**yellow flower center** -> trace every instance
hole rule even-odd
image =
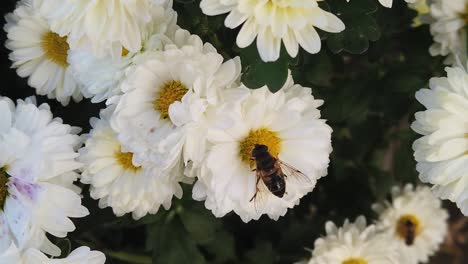
[[[188,91],[187,87],[183,83],[179,81],[172,80],[165,83],[158,94],[157,99],[153,103],[154,109],[160,113],[163,119],[168,119],[169,115],[168,111],[171,104],[177,101],[181,101],[182,98]]]
[[[8,196],[8,188],[6,184],[8,183],[8,178],[9,178],[6,172],[6,168],[4,167],[5,168],[0,168],[0,210],[3,210],[7,196]]]
[[[43,49],[45,52],[45,56],[51,61],[62,67],[67,67],[68,65],[67,58],[68,54],[69,46],[67,42],[67,37],[61,37],[57,34],[49,31],[42,36],[42,40],[41,44]]]
[[[361,258],[352,258],[348,259],[342,262],[342,264],[365,264],[369,263],[365,260]]]
[[[133,157],[133,153],[129,152],[122,152],[120,148],[118,151],[116,151],[114,155],[117,162],[123,169],[128,170],[135,172],[138,172],[141,168],[141,166],[135,166],[132,161]]]
[[[121,56],[124,57],[128,55],[129,54],[129,50],[125,49],[127,48],[122,47]]]
[[[416,216],[409,214],[407,214],[400,217],[397,223],[396,230],[397,235],[402,239],[406,241],[407,244],[411,245],[416,237],[417,236],[421,233],[422,229],[421,224],[419,220]]]
[[[276,158],[277,158],[279,153],[281,149],[281,140],[278,136],[276,132],[272,132],[267,128],[262,128],[255,130],[251,130],[247,136],[242,140],[240,142],[240,155],[241,159],[244,163],[248,164],[252,167],[256,164],[252,159],[252,152],[256,144],[266,145],[268,148],[270,154]]]

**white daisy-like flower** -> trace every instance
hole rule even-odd
[[[446,61],[447,65],[456,62],[458,58],[462,61],[466,61],[466,46],[467,40],[465,27],[468,21],[468,0],[433,0],[430,5],[430,15],[433,20],[430,25],[430,31],[433,37],[434,43],[429,50],[431,55],[435,56],[439,55],[444,56],[448,56]]]
[[[409,264],[426,263],[430,257],[436,252],[443,241],[447,232],[448,226],[447,222],[448,214],[446,210],[441,207],[441,201],[432,195],[431,190],[427,187],[420,186],[415,188],[409,183],[404,188],[394,187],[392,190],[392,201],[381,204],[376,204],[373,206],[375,211],[379,213],[379,220],[378,227],[383,231],[394,237],[397,242],[402,259],[401,263]]]
[[[37,5],[40,6],[41,12],[48,20],[53,31],[58,33],[61,36],[67,36],[71,49],[86,50],[97,56],[101,56],[110,55],[116,58],[122,56],[122,50],[125,49],[132,53],[138,52],[142,47],[142,34],[143,28],[146,24],[151,22],[151,12],[152,0],[97,0],[93,1],[85,0],[37,0]]]
[[[201,124],[206,110],[210,105],[216,105],[219,100],[219,93],[224,89],[237,85],[241,69],[240,59],[236,58],[223,63],[223,57],[209,44],[205,44],[196,36],[190,36],[179,30],[182,36],[180,41],[187,41],[192,44],[181,47],[177,43],[164,46],[165,51],[145,54],[137,64],[130,71],[122,85],[123,94],[118,102],[115,112],[111,120],[111,125],[117,133],[124,150],[134,153],[133,161],[139,165],[155,165],[162,169],[169,169],[179,162],[183,150],[187,152],[203,152],[203,137],[199,137]]]
[[[331,221],[327,222],[325,227],[326,231],[326,236],[322,238],[317,239],[314,244],[314,249],[309,264],[401,264],[400,259],[396,243],[388,235],[378,233],[374,225],[367,226],[365,217],[359,216],[353,224],[346,219],[342,227],[338,227]]]
[[[434,185],[433,192],[442,199],[448,199],[456,203],[464,215],[468,215],[468,176],[464,173],[468,158],[467,152],[468,148],[468,121],[467,117],[468,111],[468,74],[464,69],[446,67],[447,77],[430,79],[429,89],[422,89],[416,93],[416,99],[428,109],[415,114],[416,120],[412,125],[412,129],[423,136],[413,143],[414,154],[417,164],[416,168],[420,174],[420,180]]]
[[[110,116],[113,110],[112,107],[102,111],[100,119],[94,118],[91,119],[92,129],[87,137],[85,145],[80,151],[80,159],[84,164],[81,181],[87,184],[91,184],[90,192],[92,197],[99,200],[100,208],[111,207],[116,215],[120,216],[131,212],[134,218],[138,219],[149,213],[155,214],[162,204],[167,210],[171,205],[171,200],[174,195],[180,199],[182,195],[182,189],[177,180],[166,177],[160,177],[158,168],[146,166],[138,166],[132,163],[133,155],[131,152],[122,152],[122,147],[115,133],[110,126],[109,121]],[[179,171],[178,175],[183,175],[182,163],[180,161],[177,167]]]
[[[7,33],[6,47],[13,52],[8,56],[13,63],[12,67],[17,68],[18,75],[22,77],[29,77],[28,82],[29,86],[34,87],[38,95],[46,95],[50,98],[55,98],[64,105],[67,105],[71,96],[76,101],[81,100],[82,96],[80,92],[79,87],[73,76],[67,60],[69,47],[66,37],[61,37],[52,31],[46,21],[39,13],[38,9],[33,6],[30,1],[20,1],[16,10],[12,13],[6,16],[7,24],[3,27]]]
[[[326,175],[331,151],[331,129],[320,116],[320,111],[316,108],[322,105],[323,101],[314,99],[309,88],[294,85],[290,77],[284,87],[273,95],[266,87],[255,90],[249,90],[245,88],[238,88],[247,94],[241,98],[237,96],[231,100],[227,99],[210,117],[211,124],[206,134],[209,145],[206,157],[198,168],[193,168],[192,174],[199,177],[193,191],[193,197],[197,200],[205,200],[205,206],[212,211],[216,217],[222,217],[232,210],[241,217],[243,221],[247,222],[253,219],[258,220],[263,213],[275,220],[286,213],[288,208],[292,208],[299,203],[300,198],[314,189],[317,180],[321,177]],[[255,163],[252,159],[252,152],[256,144],[265,145],[272,156],[278,158],[304,174],[306,179],[292,176],[285,178],[286,186],[283,198],[273,195],[268,189],[260,188],[265,186],[261,180],[257,183],[256,171],[253,171]],[[235,93],[228,91],[230,96]],[[259,186],[260,192],[255,191]],[[256,198],[252,199],[257,194]]]
[[[69,61],[74,75],[77,80],[83,84],[82,91],[85,97],[92,97],[92,102],[97,103],[105,100],[120,93],[120,84],[125,76],[125,72],[143,52],[162,50],[165,44],[170,43],[174,36],[175,32],[178,27],[176,24],[177,19],[177,15],[170,5],[166,7],[157,5],[151,5],[151,22],[146,24],[141,30],[142,48],[137,52],[130,52],[124,48],[122,51],[122,56],[116,57],[109,56],[99,57],[88,51],[84,50],[71,50],[69,56]]]
[[[51,259],[38,250],[34,248],[29,248],[22,251],[13,244],[9,248],[0,254],[0,264],[58,264],[104,264],[106,259],[104,253],[97,251],[92,251],[87,247],[80,247],[71,252],[67,258],[61,259]]]
[[[59,255],[60,250],[45,237],[46,232],[57,237],[65,237],[67,233],[76,229],[69,217],[85,217],[89,211],[81,205],[80,189],[72,183],[79,177],[74,171],[82,166],[74,159],[79,155],[74,151],[80,141],[76,134],[79,130],[68,125],[63,124],[61,119],[53,118],[48,105],[44,104],[38,107],[34,103],[32,98],[25,101],[19,100],[16,107],[12,101],[7,98],[0,98],[0,154],[0,252],[6,249],[13,243],[21,249],[28,247],[40,248],[44,252],[51,255]]]
[[[321,48],[321,42],[320,37],[315,28],[319,28],[324,31],[336,33],[344,30],[345,26],[341,20],[335,15],[320,8],[317,0],[233,0],[229,1],[219,0],[201,0],[200,7],[204,13],[211,16],[220,14],[229,13],[225,21],[225,26],[229,28],[235,28],[242,25],[241,29],[238,34],[236,42],[240,48],[244,48],[248,46],[257,38],[256,42],[259,53],[263,61],[276,61],[279,57],[281,47],[281,43],[283,43],[289,55],[295,58],[300,46],[309,53],[318,53]]]

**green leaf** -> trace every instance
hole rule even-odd
[[[189,235],[184,228],[183,224],[181,223],[179,219],[175,218],[174,220],[168,223],[155,227],[152,233],[154,241],[153,248],[153,263],[181,263],[204,264],[206,263],[205,257],[202,255],[195,242]]]
[[[330,2],[331,10],[335,14],[344,22],[346,29],[339,33],[329,33],[327,37],[327,45],[334,53],[338,53],[344,51],[354,54],[363,54],[369,47],[369,41],[377,41],[380,37],[380,30],[375,18],[371,15],[377,11],[377,6],[373,1],[365,0],[354,0],[347,3],[344,1],[336,1]]]
[[[253,45],[241,50],[241,58],[243,69],[242,82],[249,88],[253,89],[260,88],[267,85],[270,91],[275,92],[279,90],[283,86],[286,81],[288,73],[288,66],[290,62],[289,58],[283,51],[278,61],[266,63],[262,61],[258,54],[257,48],[255,44],[251,44]]]
[[[200,244],[204,244],[214,240],[216,236],[216,232],[221,226],[220,221],[213,216],[210,211],[206,210],[203,206],[197,204],[197,205],[193,207],[183,211],[180,216],[182,222],[189,235],[193,238],[196,243]]]

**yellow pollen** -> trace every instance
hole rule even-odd
[[[68,54],[69,46],[67,42],[67,37],[61,37],[57,34],[49,31],[42,36],[42,40],[41,45],[44,51],[47,58],[58,65],[64,67],[68,66],[67,58]]]
[[[129,152],[122,152],[120,148],[114,155],[117,162],[123,169],[128,170],[135,172],[139,171],[141,168],[140,166],[136,167],[138,166],[133,165],[132,158],[133,160],[133,153]]]
[[[127,48],[122,47],[121,56],[124,57],[128,55],[129,54],[129,50],[125,49]]]
[[[8,188],[6,184],[8,183],[8,176],[6,172],[6,167],[2,168],[0,168],[0,210],[3,210],[7,196],[8,196]]]
[[[361,258],[352,258],[348,259],[342,262],[342,264],[365,264],[369,263],[365,260]]]
[[[277,158],[279,153],[281,149],[281,140],[278,136],[276,132],[273,132],[266,128],[262,128],[255,130],[251,130],[247,136],[242,140],[240,142],[240,155],[241,159],[244,163],[248,164],[253,168],[256,162],[251,159],[252,152],[256,144],[266,145],[268,147],[269,153],[273,156]]]
[[[396,230],[397,235],[404,240],[407,238],[409,230],[408,226],[411,225],[414,231],[414,237],[415,237],[421,233],[422,229],[419,219],[415,216],[410,214],[407,214],[400,217],[397,223]]]
[[[168,111],[171,104],[177,101],[181,101],[182,98],[188,91],[187,87],[183,83],[179,81],[172,80],[165,83],[158,94],[156,99],[153,103],[154,109],[160,113],[163,119],[168,119],[169,115]]]

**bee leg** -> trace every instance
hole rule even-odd
[[[256,198],[254,197],[256,197],[259,190],[258,185],[259,182],[261,178],[259,177],[258,176],[256,183],[256,189],[255,193],[251,199],[248,201],[250,202]]]
[[[258,169],[252,169],[251,171],[253,172],[257,170]]]

